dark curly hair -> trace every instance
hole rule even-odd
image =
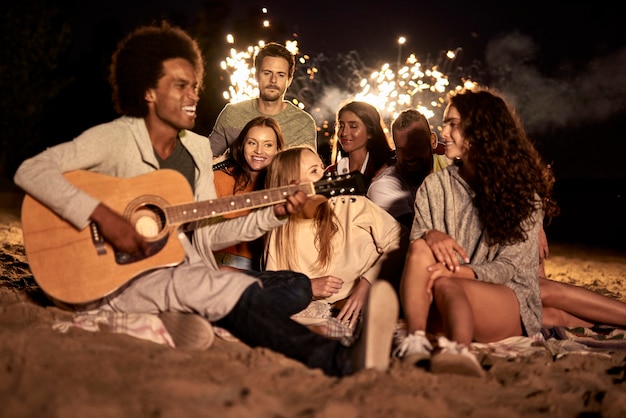
[[[246,141],[245,140],[248,133],[253,127],[270,127],[274,132],[277,139],[277,152],[285,148],[285,143],[283,134],[279,124],[271,117],[260,116],[251,120],[247,123],[231,146],[232,156],[235,164],[226,169],[222,170],[235,178],[233,194],[240,190],[245,190],[251,180],[250,167],[245,158],[244,150]],[[263,187],[265,180],[265,171],[257,180],[256,186]]]
[[[467,160],[472,167],[475,181],[472,185],[475,195],[473,202],[478,209],[479,217],[486,230],[487,240],[490,244],[513,244],[528,239],[524,224],[538,208],[543,209],[545,218],[549,219],[558,214],[558,207],[552,199],[553,184],[555,180],[550,165],[545,164],[534,145],[528,137],[516,113],[498,93],[484,89],[463,90],[448,95],[448,103],[457,109],[461,117],[460,127],[468,146]]]
[[[113,90],[112,96],[115,109],[120,115],[136,117],[146,117],[148,113],[148,107],[144,97],[147,90],[151,88],[156,88],[159,80],[163,74],[163,62],[170,59],[182,58],[190,62],[194,68],[200,88],[202,83],[204,67],[203,59],[197,42],[188,35],[185,31],[166,22],[157,25],[140,27],[128,35],[118,46],[112,57],[109,80]]]

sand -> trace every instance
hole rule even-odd
[[[238,342],[228,342],[217,338],[213,346],[207,351],[181,350],[120,334],[72,329],[65,334],[51,328],[55,322],[72,318],[68,312],[49,306],[43,298],[30,273],[24,251],[16,198],[2,196],[0,215],[0,417],[182,417],[203,416],[238,417],[467,417],[548,417],[621,417],[626,413],[626,351],[609,351],[569,354],[557,359],[546,350],[537,350],[534,354],[510,360],[496,357],[487,359],[488,372],[485,378],[433,374],[423,369],[407,367],[395,359],[386,372],[366,370],[344,378],[332,378],[267,349],[252,349]],[[583,286],[626,302],[626,255],[590,248],[553,244],[546,268],[549,278]]]

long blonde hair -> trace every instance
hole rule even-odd
[[[285,186],[300,181],[301,157],[302,153],[309,151],[320,157],[313,148],[306,146],[297,146],[280,151],[274,157],[267,170],[266,188],[275,188]],[[324,202],[316,208],[314,215],[315,235],[314,244],[319,253],[314,268],[322,273],[330,264],[333,251],[332,239],[339,230],[340,225],[332,208],[328,202]],[[275,248],[277,259],[284,260],[287,265],[281,267],[289,270],[300,271],[297,252],[297,234],[298,222],[292,222],[296,215],[291,215],[289,222],[269,232],[266,241],[265,255],[269,250],[269,239],[271,235],[275,236]]]

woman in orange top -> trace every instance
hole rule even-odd
[[[277,122],[272,118],[262,116],[253,119],[246,124],[231,148],[233,164],[214,173],[214,181],[218,197],[237,195],[264,188],[266,169],[277,152],[285,147],[285,143],[281,129]],[[233,268],[245,270],[260,270],[260,263],[263,247],[262,237],[252,242],[245,242],[214,252],[215,258],[221,268]],[[235,217],[247,214],[249,210],[229,214],[224,217]]]

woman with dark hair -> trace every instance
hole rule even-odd
[[[228,196],[246,193],[264,188],[266,170],[276,153],[286,146],[280,126],[273,118],[261,116],[255,118],[248,122],[232,145],[231,150],[233,163],[227,167],[214,172],[214,181],[218,197]],[[259,264],[262,253],[262,237],[252,242],[243,242],[213,253],[220,268],[229,267],[247,270],[260,270]],[[246,210],[224,216],[230,218],[247,214],[250,210]]]
[[[343,175],[348,172],[359,171],[364,174],[367,187],[374,177],[395,155],[391,141],[385,131],[385,125],[377,109],[366,102],[354,101],[343,106],[337,113],[336,134],[331,159],[331,164],[325,171]]]
[[[452,372],[479,376],[485,373],[469,349],[472,341],[487,343],[514,336],[534,336],[541,331],[542,309],[538,273],[539,234],[544,216],[548,218],[556,214],[557,207],[552,198],[553,175],[527,136],[515,112],[498,94],[485,90],[463,90],[449,96],[444,115],[442,137],[445,142],[447,157],[454,160],[454,164],[427,177],[417,192],[410,246],[401,282],[401,300],[407,324],[407,335],[395,350],[395,355],[414,362],[432,355],[430,367],[433,372]],[[426,331],[438,336],[436,351],[426,335]]]

